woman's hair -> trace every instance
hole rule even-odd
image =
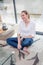
[[[29,13],[25,10],[24,10],[20,12],[23,13],[24,13],[29,16],[27,17],[30,18],[30,17]]]

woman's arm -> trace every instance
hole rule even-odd
[[[29,36],[25,36],[22,38],[33,38],[33,36],[31,35],[27,35]]]
[[[18,49],[21,49],[21,43],[20,34],[16,35],[18,36],[18,47],[17,45]]]

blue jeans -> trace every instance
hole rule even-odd
[[[33,44],[33,39],[31,38],[23,38],[23,40],[21,42],[22,49],[25,47],[31,46],[32,42]],[[8,44],[14,47],[15,48],[17,48],[18,42],[18,38],[16,37],[14,38],[9,38],[6,40]]]

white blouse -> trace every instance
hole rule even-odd
[[[22,36],[29,36],[30,35],[35,36],[35,23],[32,21],[30,21],[30,22],[27,27],[23,21],[21,21],[18,28],[18,34],[20,34]]]

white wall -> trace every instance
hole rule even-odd
[[[16,7],[18,12],[22,10],[22,9],[26,9],[27,10],[31,13],[38,14],[42,13],[43,9],[43,0],[16,0]]]

